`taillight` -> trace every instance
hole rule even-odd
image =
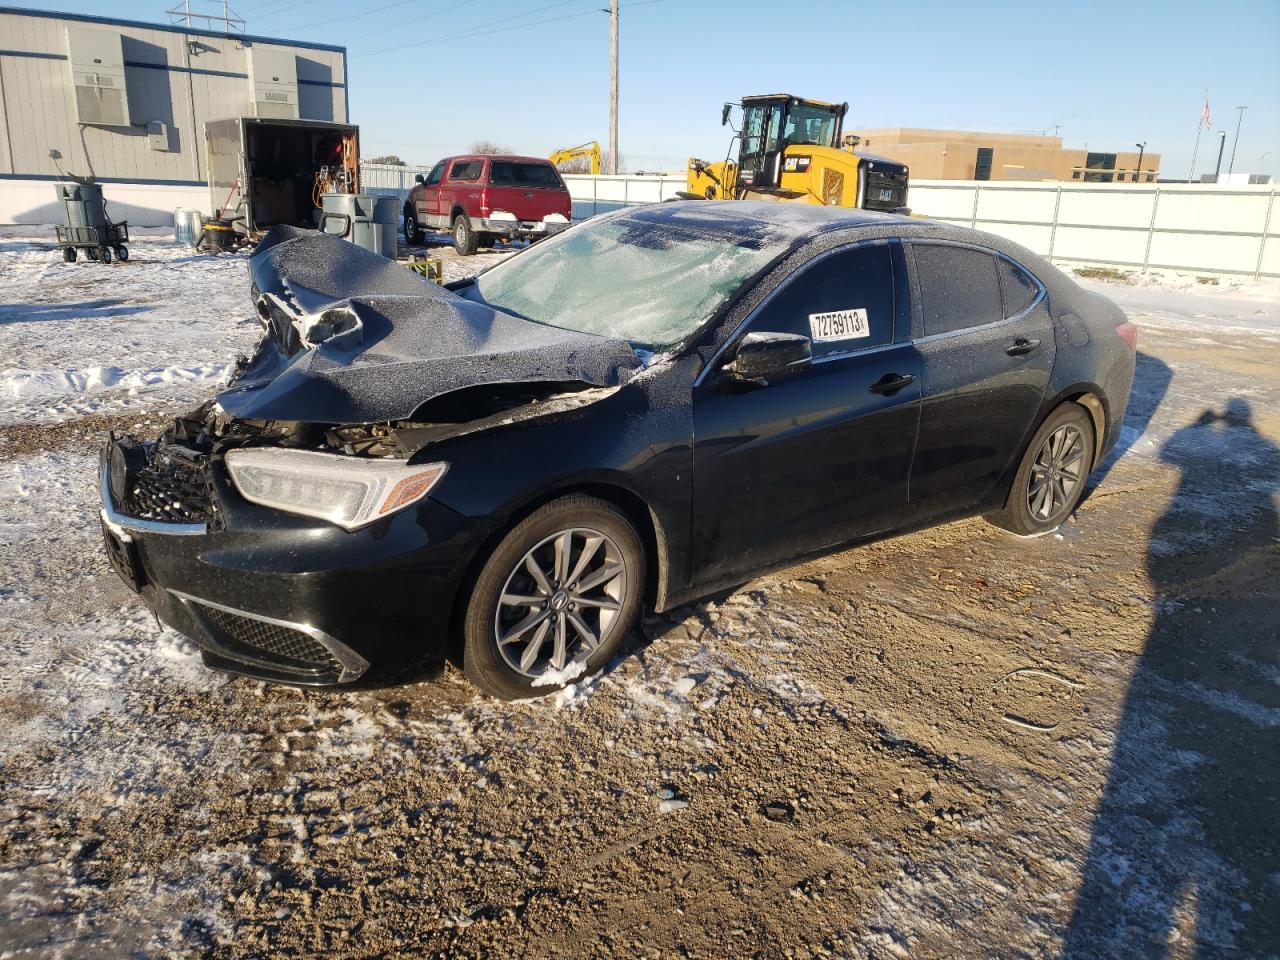
[[[487,189],[487,185],[481,189],[479,211],[481,216],[484,217],[489,215],[491,211],[488,204]]]
[[[1119,336],[1128,344],[1130,348],[1136,352],[1137,326],[1131,322],[1127,321],[1117,326],[1116,331]]]

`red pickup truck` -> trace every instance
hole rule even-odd
[[[425,177],[418,175],[403,209],[404,236],[408,244],[423,244],[425,230],[451,231],[455,248],[462,255],[474,254],[478,246],[491,246],[497,239],[536,238],[567,228],[572,212],[569,192],[555,167],[546,159],[518,156],[456,156],[439,161]]]

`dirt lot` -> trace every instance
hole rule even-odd
[[[1267,957],[1280,955],[1280,595],[1280,304],[1263,299],[1094,284],[1119,298],[1141,326],[1138,382],[1122,444],[1074,519],[1053,536],[1020,542],[975,519],[832,556],[652,621],[610,668],[547,701],[507,705],[480,700],[455,672],[379,691],[305,693],[207,673],[189,642],[158,627],[108,569],[98,546],[93,459],[98,429],[151,411],[148,394],[47,435],[17,421],[0,430],[0,951],[0,957],[241,956],[894,956]],[[39,351],[8,319],[0,328],[11,357]]]

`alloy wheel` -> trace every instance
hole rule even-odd
[[[568,664],[586,660],[604,643],[617,623],[626,589],[628,574],[621,550],[611,538],[592,528],[576,527],[557,532],[529,549],[507,577],[500,596],[494,622],[496,645],[507,665],[523,676],[537,678],[552,670],[563,670]]]
[[[1075,425],[1065,424],[1052,432],[1045,440],[1032,466],[1028,483],[1027,502],[1030,515],[1039,522],[1048,522],[1064,512],[1074,499],[1084,481],[1083,463],[1084,443],[1081,431]]]

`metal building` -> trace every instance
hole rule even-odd
[[[208,162],[205,140],[206,121],[245,116],[347,121],[346,50],[342,47],[115,19],[2,7],[0,11],[0,223],[46,223],[58,220],[51,183],[60,178],[58,169],[99,178],[116,220],[167,222],[161,217],[178,206],[208,207]]]

